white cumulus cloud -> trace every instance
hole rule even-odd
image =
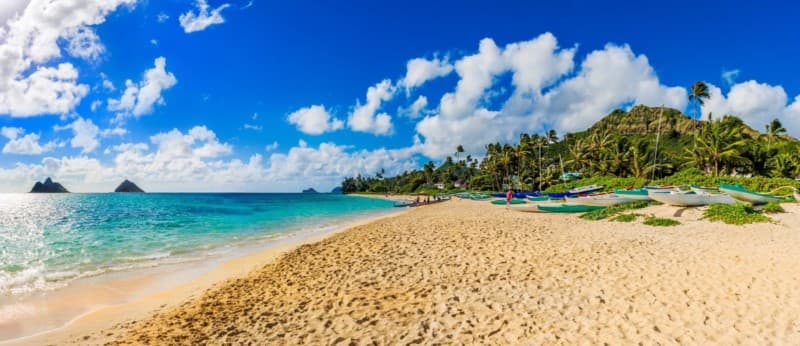
[[[137,0],[65,1],[48,1],[37,0],[29,2],[23,9],[24,1],[6,1],[0,8],[0,17],[3,21],[0,37],[0,114],[7,114],[16,117],[24,117],[48,114],[69,114],[88,92],[88,86],[78,83],[78,71],[72,63],[64,62],[54,65],[63,57],[60,42],[66,42],[66,53],[89,60],[95,59],[105,50],[91,27],[104,22],[107,15],[121,6],[134,4]]]
[[[429,60],[422,58],[410,59],[407,63],[406,76],[398,83],[405,88],[407,93],[409,93],[411,89],[422,85],[429,80],[448,75],[453,71],[453,66],[445,59],[436,58]]]
[[[18,163],[12,167],[0,168],[0,191],[23,191],[41,177],[50,176],[59,181],[72,191],[111,191],[124,177],[155,191],[297,191],[312,186],[321,189],[329,189],[338,185],[344,176],[371,175],[384,169],[387,174],[397,174],[417,167],[416,156],[419,151],[419,142],[408,148],[395,149],[355,150],[351,146],[325,142],[313,147],[302,141],[284,153],[272,152],[267,159],[260,154],[254,154],[245,160],[236,158],[226,159],[233,149],[231,145],[220,141],[213,131],[204,126],[197,126],[185,131],[176,129],[151,135],[149,143],[122,143],[105,149],[104,153],[110,157],[110,162],[105,163],[87,156],[63,157],[45,157],[38,163]],[[277,141],[264,148],[269,152],[277,149]],[[17,136],[21,130],[5,130]]]
[[[195,2],[196,12],[191,10],[179,16],[179,20],[180,24],[183,28],[185,33],[191,33],[201,31],[212,25],[224,23],[225,20],[220,13],[231,5],[227,3],[223,4],[212,10],[205,0],[196,0]]]
[[[176,77],[170,72],[166,71],[166,58],[162,57],[157,57],[154,62],[154,67],[145,71],[143,79],[138,84],[127,79],[123,93],[118,99],[108,99],[108,110],[118,112],[118,121],[129,116],[137,117],[147,114],[152,113],[155,105],[161,105],[165,103],[162,93],[163,91],[172,87],[177,83]]]
[[[791,104],[787,104],[789,98],[783,87],[758,82],[754,80],[750,80],[732,85],[726,96],[720,88],[712,84],[708,84],[710,97],[704,103],[702,110],[704,117],[709,113],[713,113],[717,117],[728,115],[734,115],[740,117],[749,125],[761,132],[772,119],[780,119],[789,132],[795,136],[800,136],[800,95],[796,96]]]
[[[343,128],[344,122],[332,116],[329,111],[325,109],[324,105],[314,105],[309,107],[305,107],[293,112],[287,117],[288,122],[296,126],[298,130],[306,134],[317,135],[338,130]]]
[[[55,131],[71,130],[73,134],[73,137],[70,142],[70,146],[73,148],[82,148],[81,153],[89,153],[93,151],[101,144],[97,138],[101,134],[99,127],[94,124],[91,119],[79,118],[78,118],[70,124],[62,126],[53,126]]]
[[[426,108],[428,105],[428,101],[426,96],[420,95],[411,105],[406,108],[401,107],[398,111],[399,114],[406,116],[412,119],[419,118],[427,112]]]
[[[93,61],[97,60],[105,52],[105,48],[97,35],[92,28],[85,26],[80,26],[82,27],[71,28],[66,31],[65,34],[68,44],[66,48],[67,52],[72,56],[82,58],[86,60]]]
[[[454,62],[459,79],[454,91],[447,93],[441,98],[437,112],[422,119],[416,126],[417,131],[423,138],[423,154],[433,158],[442,158],[451,153],[459,143],[470,153],[482,153],[484,144],[496,141],[513,141],[519,133],[554,128],[560,132],[582,130],[614,109],[629,103],[645,104],[654,106],[661,105],[683,109],[686,104],[686,90],[681,87],[671,87],[662,85],[645,55],[637,55],[627,46],[606,45],[603,49],[590,52],[574,74],[576,47],[561,49],[554,35],[545,33],[531,40],[511,43],[501,48],[491,39],[481,39],[478,52],[458,59]],[[499,77],[511,73],[511,91],[509,96],[503,99],[505,85],[496,85]]]
[[[50,142],[44,145],[39,145],[39,134],[32,133],[24,135],[25,131],[23,128],[17,127],[2,127],[0,130],[0,134],[8,140],[1,151],[6,154],[33,155],[38,155],[48,151],[55,147],[55,142]]]
[[[377,135],[389,135],[393,133],[393,127],[390,115],[384,112],[376,114],[381,107],[382,103],[391,99],[396,91],[396,87],[392,85],[391,80],[386,79],[373,86],[368,88],[366,99],[366,103],[362,105],[357,101],[355,108],[348,118],[348,126],[354,131],[366,132]]]

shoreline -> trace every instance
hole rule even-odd
[[[649,227],[640,222],[588,221],[573,215],[520,213],[486,203],[466,200],[452,200],[348,229],[324,240],[298,248],[239,279],[228,281],[177,307],[115,328],[111,345],[168,344],[325,344],[337,343],[377,344],[575,344],[581,341],[594,344],[635,344],[641,342],[704,344],[762,344],[770,340],[792,344],[800,343],[800,297],[794,288],[800,277],[796,270],[800,233],[790,227],[800,221],[800,206],[787,205],[787,213],[775,217],[775,223],[739,226],[708,222],[698,213],[657,205],[640,211],[647,214],[674,215],[682,224],[674,227]],[[86,336],[85,343],[101,343],[106,340],[94,334]]]
[[[182,268],[174,268],[179,265],[168,265],[149,269],[157,273],[145,273],[136,278],[128,280],[124,279],[125,272],[111,273],[123,278],[112,283],[121,286],[99,289],[119,292],[128,289],[140,289],[134,292],[122,292],[128,299],[118,303],[102,304],[93,304],[88,310],[75,315],[59,326],[40,331],[27,335],[0,340],[0,345],[15,344],[31,345],[50,344],[60,344],[69,340],[76,340],[79,335],[110,329],[124,322],[144,318],[158,311],[179,305],[228,280],[243,276],[252,271],[301,246],[321,241],[350,228],[402,214],[408,210],[390,210],[373,215],[361,215],[345,221],[340,225],[305,231],[293,231],[265,241],[251,248],[245,248],[245,253],[233,255],[229,254],[220,258],[201,260],[201,268],[194,268],[199,263],[184,263]],[[86,281],[99,280],[104,278],[94,277]],[[86,286],[85,281],[79,286]],[[71,289],[77,291],[80,287]]]

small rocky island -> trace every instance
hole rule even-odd
[[[303,189],[302,193],[307,194],[314,194],[319,193],[313,188]]]
[[[336,186],[338,187],[333,188],[330,193],[333,194],[342,194],[343,192],[343,190],[341,186]]]
[[[53,181],[49,177],[43,182],[36,182],[32,189],[31,189],[30,193],[68,193],[70,192],[59,183]]]
[[[143,190],[134,183],[126,179],[113,191],[116,193],[144,193],[144,190]]]

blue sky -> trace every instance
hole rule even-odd
[[[712,84],[712,97],[701,112],[737,114],[759,130],[770,119],[780,118],[793,135],[800,136],[800,86],[797,81],[800,25],[792,16],[799,9],[792,3],[672,2],[656,5],[622,2],[506,2],[499,4],[466,1],[346,2],[188,1],[94,0],[67,7],[68,1],[12,1],[0,5],[0,55],[10,58],[0,59],[0,191],[23,192],[35,181],[51,175],[76,192],[107,191],[127,177],[151,191],[295,191],[308,186],[329,190],[344,176],[385,170],[395,173],[446,157],[460,143],[476,156],[489,141],[512,141],[522,132],[535,132],[553,128],[561,132],[582,130],[613,109],[639,103],[687,108],[686,88],[698,79]]]

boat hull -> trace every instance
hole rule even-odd
[[[781,198],[764,194],[749,191],[745,189],[739,185],[732,185],[721,183],[720,186],[720,191],[729,195],[736,199],[750,203],[756,205],[765,204],[771,202],[777,202],[781,201]]]
[[[589,193],[602,190],[605,187],[602,185],[587,185],[589,186],[584,186],[569,190],[567,192],[571,194],[582,194]]]
[[[697,186],[693,185],[691,186],[690,187],[691,191],[697,193],[712,194],[716,194],[720,193],[720,192],[719,188],[709,187]]]
[[[514,204],[515,205],[520,204],[524,204],[527,203],[523,200],[516,199],[512,199],[510,202],[510,204]],[[491,204],[498,205],[504,205],[506,204],[506,200],[502,199],[504,200],[495,200],[491,201]]]
[[[732,204],[736,202],[731,196],[724,194],[699,194],[690,192],[688,193],[660,192],[650,192],[649,195],[652,199],[668,205],[684,207],[690,207],[703,206],[713,204]]]
[[[577,204],[560,204],[556,205],[538,205],[536,206],[539,210],[543,212],[558,213],[583,213],[605,208],[606,207],[600,206],[596,206]]]
[[[648,194],[648,190],[644,189],[633,189],[631,190],[615,190],[615,194],[637,201],[648,201],[652,200]]]
[[[610,206],[614,206],[626,203],[637,201],[637,199],[634,199],[627,196],[621,196],[614,194],[609,195],[591,196],[583,197],[579,197],[574,199],[570,199],[569,202],[573,202],[573,201],[577,204],[581,204],[595,206],[602,206],[606,207]]]

